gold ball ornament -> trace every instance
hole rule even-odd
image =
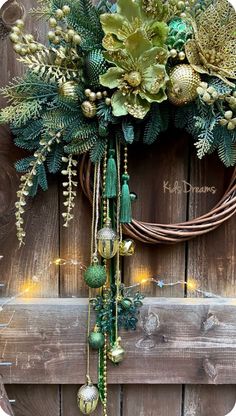
[[[119,337],[113,346],[109,349],[108,353],[108,357],[113,363],[117,364],[124,360],[125,351],[124,348],[120,345],[121,341],[121,338]]]
[[[95,104],[87,100],[82,103],[81,108],[84,116],[88,118],[92,118],[95,117],[97,108]]]
[[[87,376],[87,383],[82,386],[79,390],[77,396],[77,400],[78,406],[81,412],[85,415],[90,415],[96,408],[98,403],[99,397],[99,393],[97,387],[93,385],[89,376]]]
[[[78,95],[76,90],[78,85],[75,81],[68,81],[66,82],[61,84],[59,88],[59,93],[63,96],[71,99],[76,101],[78,99]]]
[[[167,90],[168,99],[173,105],[179,106],[187,104],[195,100],[197,96],[197,88],[201,81],[200,75],[195,71],[193,69],[190,65],[186,64],[181,64],[174,67],[170,73],[170,77],[169,86]]]
[[[119,245],[119,252],[121,256],[132,256],[134,254],[135,250],[135,242],[131,239],[124,239],[126,240],[122,240]]]

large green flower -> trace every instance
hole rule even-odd
[[[168,27],[164,20],[166,19],[168,10],[166,5],[163,5],[162,0],[118,0],[117,5],[117,13],[113,14],[107,13],[100,16],[103,30],[105,34],[103,41],[104,48],[108,50],[115,50],[124,48],[124,43],[128,37],[139,29],[141,29],[146,37],[152,42],[153,46],[157,46],[164,47],[165,45],[168,33]]]
[[[109,68],[105,74],[100,76],[100,83],[105,86],[111,89],[117,89],[112,96],[113,115],[120,116],[130,114],[137,118],[142,119],[148,111],[152,102],[161,102],[166,99],[165,89],[168,78],[165,67],[166,57],[166,53],[161,47],[153,47],[150,41],[144,37],[143,33],[140,29],[127,38],[124,44],[124,49],[120,49],[115,51],[108,51],[104,53],[106,59],[117,66]]]

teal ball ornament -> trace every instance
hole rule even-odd
[[[94,331],[90,333],[88,340],[89,344],[93,350],[94,349],[97,350],[103,347],[105,342],[105,338],[102,332],[95,330]]]
[[[106,271],[104,266],[97,264],[91,264],[86,270],[84,274],[84,279],[87,285],[92,288],[99,288],[105,284],[106,282]]]

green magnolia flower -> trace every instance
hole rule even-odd
[[[100,76],[100,84],[111,89],[117,89],[112,96],[113,115],[120,116],[130,114],[137,118],[142,119],[148,111],[152,102],[161,102],[167,98],[165,92],[166,83],[168,79],[164,63],[166,62],[166,51],[159,47],[152,47],[152,43],[148,39],[143,36],[143,32],[139,29],[127,38],[124,44],[124,49],[120,49],[115,51],[108,51],[104,53],[105,59],[117,66],[109,68],[105,74]]]
[[[161,0],[118,0],[117,5],[117,13],[113,14],[107,13],[100,16],[102,26],[105,36],[103,39],[103,45],[106,50],[114,50],[121,49],[124,47],[124,43],[128,37],[139,29],[143,31],[144,36],[152,42],[153,46],[157,46],[164,47],[168,33],[168,26],[163,20],[167,19],[168,10],[166,5],[163,5]]]

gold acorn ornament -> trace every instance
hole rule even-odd
[[[99,392],[96,386],[94,386],[89,376],[87,374],[87,381],[79,390],[77,396],[77,400],[78,406],[81,412],[85,415],[90,415],[96,408],[98,403],[99,397]]]
[[[112,229],[111,225],[111,221],[108,217],[105,222],[105,224],[103,228],[98,231],[97,235],[98,247],[98,251],[101,256],[106,259],[110,259],[110,258],[114,257],[117,252],[119,247],[119,243],[117,235],[117,233]]]
[[[59,87],[59,94],[64,97],[68,98],[75,101],[78,99],[77,86],[78,86],[77,82],[73,81],[69,81],[62,83]]]
[[[122,240],[119,245],[119,254],[122,256],[132,256],[134,254],[135,250],[135,242],[131,239],[124,239],[126,240]]]
[[[122,338],[118,337],[114,345],[109,349],[108,353],[108,357],[112,362],[116,364],[120,363],[124,359],[125,351],[123,347],[121,345],[121,339]]]
[[[188,64],[181,64],[176,66],[171,70],[170,75],[169,86],[167,90],[168,99],[173,105],[179,106],[187,104],[195,100],[198,94],[197,89],[201,81],[200,75]]]
[[[81,107],[83,114],[86,118],[91,118],[95,117],[97,108],[96,107],[95,103],[87,100],[82,103]]]

